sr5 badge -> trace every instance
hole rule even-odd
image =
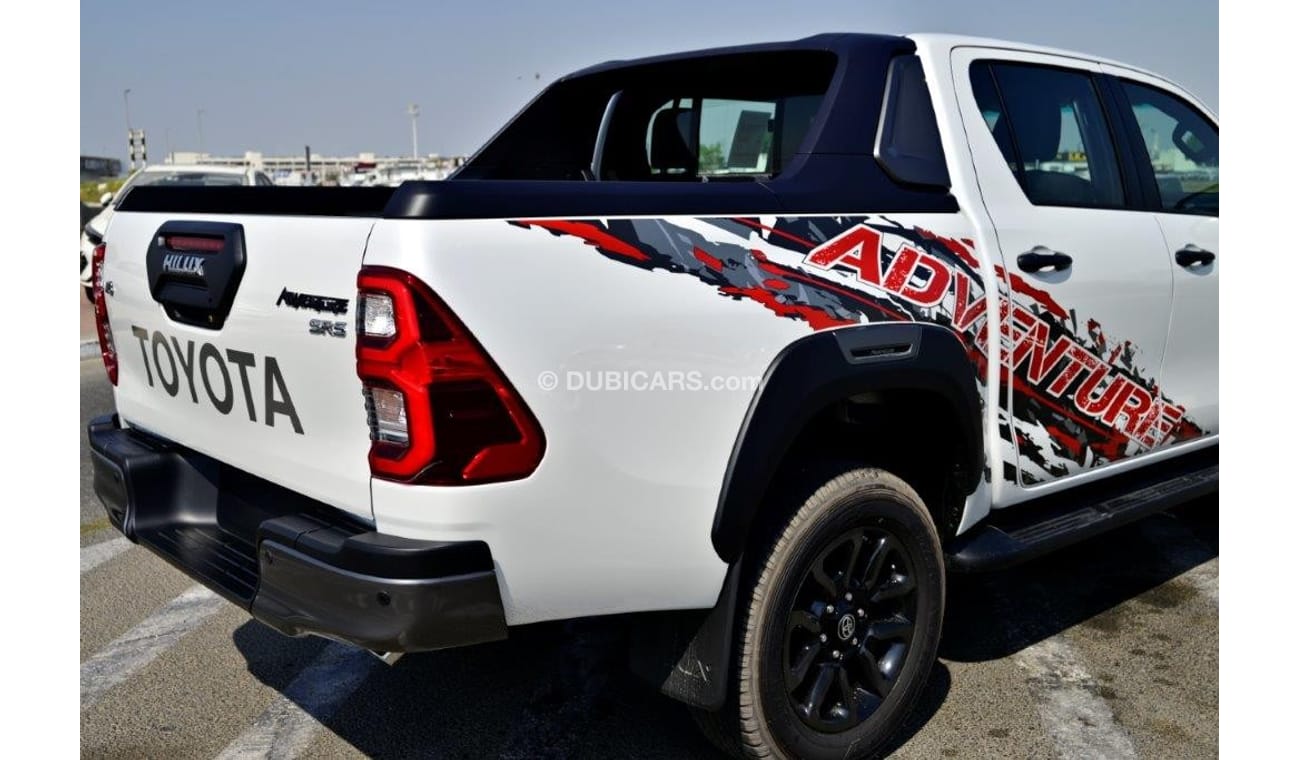
[[[309,333],[315,335],[327,335],[340,338],[346,338],[346,333],[347,323],[343,321],[334,321],[319,319],[311,319],[309,322]]]

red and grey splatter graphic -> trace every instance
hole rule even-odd
[[[578,220],[518,220],[511,224],[579,238],[608,258],[642,268],[690,274],[729,298],[753,300],[779,316],[804,321],[814,330],[879,321],[921,321],[948,326],[962,339],[981,379],[987,374],[988,302],[972,240],[949,237],[880,216],[863,217],[794,217],[763,221],[750,217],[697,219],[692,227],[668,219]],[[1012,389],[999,399],[1001,436],[1019,450],[1021,468],[1010,445],[1003,445],[1004,477],[1030,484],[1133,455],[1170,442],[1190,439],[1203,435],[1136,365],[1138,348],[1128,342],[1111,340],[1094,319],[1083,322],[1045,291],[999,266],[997,276],[1003,387]]]
[[[1074,310],[1066,310],[1045,292],[1033,287],[1018,275],[1005,273],[1000,266],[997,273],[1008,281],[1013,296],[1002,304],[1002,331],[1011,352],[1003,357],[1003,378],[1010,378],[1016,444],[1022,460],[1039,465],[1041,473],[1022,467],[1019,477],[1026,485],[1120,459],[1163,445],[1199,437],[1205,432],[1184,416],[1186,410],[1163,396],[1156,384],[1136,363],[1137,349],[1130,341],[1110,342],[1097,321],[1089,319],[1082,327]]]

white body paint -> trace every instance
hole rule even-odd
[[[189,326],[169,319],[149,291],[144,254],[155,231],[168,219],[168,215],[121,213],[115,217],[107,243],[105,281],[113,285],[114,295],[106,300],[121,369],[114,399],[122,420],[367,520],[371,519],[367,429],[360,382],[355,371],[355,346],[351,333],[356,274],[373,220],[321,218],[297,220],[262,216],[242,217],[248,261],[230,314],[220,331]],[[193,396],[172,339],[184,354],[194,343],[194,363],[198,365],[202,344],[212,344],[224,358],[234,402],[228,414],[219,413],[203,384],[201,366],[195,366]],[[267,417],[267,358],[274,357],[304,432],[296,434],[286,414]],[[342,315],[276,305],[284,288],[294,292],[348,298],[350,311]],[[164,335],[181,377],[174,396],[163,386],[171,367],[163,348],[155,359],[152,338],[143,347],[132,327]],[[311,319],[348,321],[348,338],[308,334]],[[238,367],[228,359],[231,351],[254,353],[256,363],[248,369],[249,393],[245,395]],[[207,362],[210,385],[222,384],[219,368]],[[194,215],[186,219],[229,221],[230,217]],[[212,388],[220,401],[224,388]]]

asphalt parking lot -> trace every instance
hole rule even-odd
[[[716,757],[683,708],[633,679],[623,666],[627,621],[594,620],[533,626],[513,631],[509,641],[405,658],[391,668],[365,653],[320,639],[286,639],[210,593],[111,530],[93,493],[84,427],[89,418],[112,410],[111,394],[98,358],[81,361],[81,749],[84,757],[393,757],[494,758]],[[1201,758],[1218,755],[1218,503],[1215,497],[1140,523],[1013,571],[951,581],[943,646],[918,711],[892,749],[900,758],[1013,757]]]

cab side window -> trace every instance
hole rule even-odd
[[[1112,208],[1123,207],[1126,201],[1114,146],[1092,77],[1086,72],[1032,65],[979,61],[972,66],[971,79],[977,103],[987,125],[1030,202],[1037,205]]]
[[[1218,172],[1219,158],[1218,129],[1213,123],[1185,102],[1161,90],[1129,81],[1123,81],[1122,85],[1136,121],[1154,174],[1162,209],[1167,212],[1218,215]]]

